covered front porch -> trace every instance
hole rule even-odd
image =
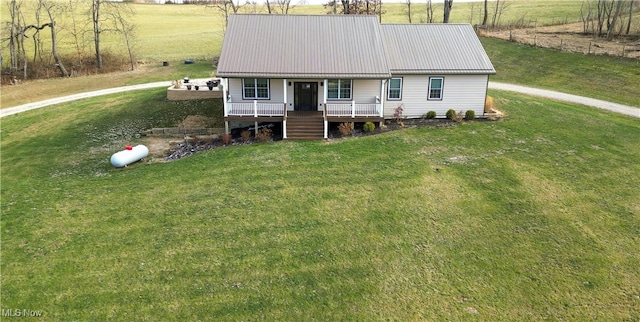
[[[223,79],[223,91],[225,132],[230,133],[229,121],[247,122],[282,122],[283,139],[313,139],[328,138],[330,122],[383,122],[383,98],[384,80],[353,80],[344,85],[342,96],[349,96],[350,100],[344,98],[332,99],[329,90],[331,80],[269,79],[263,86],[250,92],[246,90],[251,79]],[[246,94],[256,94],[263,90],[261,99],[248,100]]]

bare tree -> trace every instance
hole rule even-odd
[[[229,15],[237,13],[239,9],[243,7],[244,5],[239,2],[239,0],[222,0],[213,5],[216,9],[217,9],[223,13],[225,20],[225,26],[229,25],[228,24]]]
[[[76,54],[77,59],[77,63],[82,70],[84,64],[83,62],[88,40],[85,34],[89,29],[89,21],[85,19],[83,20],[78,20],[76,14],[77,8],[82,5],[82,0],[69,0],[67,7],[67,12],[69,16],[71,23],[66,29],[70,34],[73,38],[74,43],[74,47]]]
[[[412,3],[411,0],[405,0],[406,2],[407,7],[407,11],[406,11],[409,23],[412,23],[412,14],[411,7]]]
[[[482,25],[485,26],[487,25],[488,17],[488,0],[484,0],[484,12],[483,16]]]
[[[330,8],[330,11],[326,12],[329,14],[353,14],[372,15],[376,15],[380,16],[384,12],[382,9],[382,0],[340,0],[341,4],[341,10],[338,10],[336,0],[333,0],[324,4],[323,3],[324,8]]]
[[[508,7],[509,5],[506,0],[495,0],[494,13],[493,11],[492,21],[492,25],[491,23],[492,28],[495,28],[499,23],[501,17],[504,12]]]
[[[634,0],[631,0],[629,4],[628,19],[626,29],[625,35],[629,35],[633,18],[633,12]]]
[[[432,0],[427,0],[426,6],[427,20],[426,22],[431,23],[435,22],[434,21],[434,13],[433,11]]]
[[[276,0],[271,3],[275,3],[275,7],[280,14],[288,14],[291,9],[295,8],[295,6],[292,2],[292,0]]]
[[[131,22],[130,24],[129,16],[133,14],[133,10],[129,7],[123,7],[109,13],[109,14],[115,23],[115,31],[122,34],[127,50],[129,58],[131,70],[135,70],[135,60],[133,51],[132,44],[135,34],[135,27]]]
[[[102,32],[101,27],[101,10],[102,4],[104,0],[91,0],[91,16],[93,27],[93,35],[95,55],[97,66],[100,69],[102,69],[103,65],[100,46],[101,45],[100,38]]]
[[[611,21],[608,25],[608,28],[606,38],[610,40],[613,36],[615,31],[615,27],[618,19],[622,11],[622,7],[623,1],[619,0],[616,3],[615,10],[613,13],[613,18],[612,16]]]
[[[452,9],[453,1],[454,0],[444,0],[444,12],[443,23],[448,23],[449,21],[450,13]]]
[[[54,10],[61,9],[55,2],[49,2],[45,0],[38,0],[43,3],[41,4],[46,11],[50,21],[49,25],[51,33],[51,38],[52,54],[56,63],[56,65],[60,71],[62,76],[70,76],[66,69],[58,53],[57,48],[57,42],[56,27],[55,29],[56,24],[54,18]]]

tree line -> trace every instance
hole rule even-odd
[[[634,8],[640,8],[640,1],[634,0],[583,0],[580,13],[583,26],[583,33],[597,37],[601,37],[611,39],[615,36],[625,35],[629,35],[633,21]]]
[[[78,70],[83,70],[89,66],[94,66],[98,70],[102,70],[105,66],[104,58],[105,54],[101,47],[101,39],[104,34],[109,33],[116,34],[122,38],[123,45],[126,49],[131,69],[135,69],[135,61],[133,48],[135,33],[135,27],[132,21],[133,10],[125,3],[116,3],[106,0],[69,0],[65,2],[54,0],[11,0],[5,3],[8,7],[9,19],[2,27],[4,36],[1,43],[9,49],[9,73],[13,76],[19,75],[24,79],[28,79],[39,70],[45,69],[53,64],[57,70],[60,76],[70,76]],[[64,28],[72,36],[75,53],[72,57],[61,57],[58,51],[58,45],[57,34],[60,28]],[[61,26],[57,25],[58,20],[71,21],[68,25]],[[94,52],[89,55],[88,51]]]

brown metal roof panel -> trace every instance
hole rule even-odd
[[[240,74],[288,75],[316,77],[310,75],[337,75],[342,78],[352,74],[361,78],[371,75],[384,78],[390,76],[389,70],[377,19],[371,16],[287,15],[232,15],[223,42],[222,52],[218,66],[218,75],[224,77]]]
[[[383,24],[381,27],[392,73],[396,74],[400,71],[412,71],[417,74],[432,71],[461,74],[468,73],[478,73],[495,74],[495,70],[473,29],[469,24]]]

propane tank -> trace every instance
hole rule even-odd
[[[147,147],[143,145],[137,145],[133,147],[131,146],[126,146],[124,150],[115,153],[111,156],[110,160],[111,164],[115,167],[124,167],[130,164],[138,161],[142,159],[148,155],[149,151]]]

